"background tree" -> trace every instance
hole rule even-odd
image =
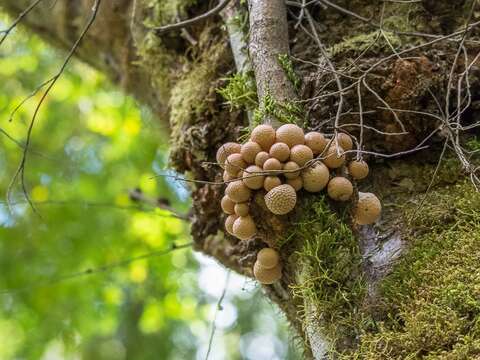
[[[57,1],[52,7],[40,0],[20,22],[61,49],[67,50],[85,34],[74,54],[105,73],[111,79],[146,104],[170,130],[170,165],[198,182],[192,184],[191,231],[195,249],[214,257],[228,268],[250,276],[255,253],[265,241],[280,248],[284,265],[283,278],[277,285],[264,287],[266,295],[279,305],[304,343],[306,357],[383,358],[473,358],[479,351],[478,231],[476,149],[478,66],[478,11],[476,1],[263,1],[252,0],[247,4],[227,0],[214,4],[192,1],[95,1]],[[359,227],[352,224],[349,206],[339,208],[321,196],[304,196],[294,215],[280,218],[263,215],[261,234],[252,241],[240,242],[224,233],[219,202],[223,186],[207,182],[221,181],[221,173],[211,163],[220,144],[240,138],[259,121],[296,122],[308,129],[318,129],[331,134],[344,130],[356,138],[358,155],[369,159],[373,175],[359,188],[379,194],[385,207],[382,220],[374,226]],[[28,1],[2,1],[4,9],[15,17],[30,6]],[[99,10],[90,28],[84,26],[92,17],[92,7]]]

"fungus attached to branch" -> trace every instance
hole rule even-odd
[[[329,181],[327,189],[328,194],[333,200],[342,201],[347,201],[352,197],[353,193],[353,186],[351,182],[347,178],[343,177],[334,177]]]
[[[296,204],[297,198],[295,189],[290,185],[284,184],[274,188],[268,192],[265,196],[265,202],[268,209],[273,213],[277,215],[283,215],[288,213],[293,210]]]
[[[380,216],[381,212],[381,204],[377,196],[371,193],[358,192],[358,202],[355,208],[354,213],[354,218],[356,223],[360,225],[365,225],[372,224],[377,221]]]
[[[296,163],[301,167],[302,167],[309,161],[313,159],[313,153],[311,149],[307,146],[305,145],[296,145],[291,148],[290,159],[292,161]]]
[[[223,144],[218,150],[216,156],[216,160],[218,164],[223,167],[226,160],[229,155],[237,153],[240,153],[241,149],[241,145],[237,143],[231,142],[230,142]]]
[[[263,187],[264,180],[265,176],[261,174],[263,172],[262,168],[259,167],[255,165],[251,165],[244,171],[242,180],[245,185],[249,188],[253,190],[257,190]]]
[[[252,141],[248,141],[248,142],[244,144],[241,146],[241,150],[240,152],[242,156],[244,161],[248,164],[253,164],[255,163],[255,159],[258,153],[262,151],[261,146],[257,143]]]
[[[237,180],[228,184],[228,185],[225,192],[230,199],[237,203],[245,202],[249,200],[251,194],[251,190],[246,186],[245,185],[242,180]]]
[[[264,267],[257,261],[258,262],[255,262],[253,270],[255,278],[261,283],[266,285],[271,284],[281,279],[282,275],[282,269],[280,265],[275,266],[274,268],[268,269]]]
[[[329,168],[333,169],[341,167],[344,163],[345,161],[345,157],[344,150],[341,146],[336,147],[333,143],[328,149],[324,161],[323,159],[324,164],[328,166]]]
[[[363,179],[368,176],[369,172],[369,168],[367,163],[365,161],[361,160],[354,160],[356,161],[351,161],[348,165],[348,169],[349,173],[354,179],[359,180]]]
[[[263,150],[267,152],[269,151],[271,146],[275,143],[275,131],[273,127],[269,125],[264,124],[256,127],[253,130],[251,134],[251,141],[255,142],[260,145]]]
[[[325,188],[329,180],[329,171],[327,167],[323,163],[319,162],[308,168],[303,171],[302,174],[303,186],[306,191],[311,192],[318,192]]]
[[[314,131],[310,132],[305,135],[305,143],[312,151],[314,155],[318,155],[319,154],[323,151],[327,144],[327,140],[325,139],[324,135],[318,132]]]
[[[257,231],[255,223],[250,215],[245,216],[241,216],[236,219],[233,224],[233,234],[238,238],[242,240],[246,240],[250,238],[255,235]]]
[[[282,182],[278,176],[266,176],[264,182],[264,188],[267,192],[278,186],[282,185]]]
[[[290,149],[287,144],[281,142],[277,142],[270,147],[269,153],[271,157],[276,159],[282,162],[286,161],[289,158],[290,154]]]
[[[286,144],[291,148],[296,145],[304,145],[305,141],[304,131],[298,126],[294,124],[286,124],[279,127],[276,132],[276,138],[278,142],[282,142]]]
[[[279,253],[275,250],[271,248],[263,248],[258,252],[256,261],[263,267],[267,269],[271,269],[278,265],[280,260],[280,258]]]

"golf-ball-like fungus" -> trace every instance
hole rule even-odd
[[[252,217],[248,215],[246,216],[241,216],[236,219],[233,224],[233,234],[238,238],[242,240],[246,240],[250,238],[255,235],[257,230],[256,227],[255,223],[252,218]]]
[[[368,164],[365,161],[361,160],[353,160],[355,161],[351,161],[348,165],[348,169],[349,173],[354,179],[359,180],[363,179],[368,176],[369,170]]]
[[[325,139],[324,135],[318,132],[314,131],[305,134],[305,143],[312,151],[314,155],[318,155],[319,154],[323,151],[327,144],[327,140]]]
[[[251,141],[255,142],[261,146],[264,151],[268,152],[270,148],[275,142],[276,133],[274,128],[269,125],[264,124],[258,126],[254,128],[251,134]]]
[[[271,157],[276,159],[282,162],[286,161],[289,158],[290,154],[290,149],[287,144],[281,142],[277,142],[270,147],[269,153]]]
[[[241,149],[241,145],[237,143],[232,142],[228,142],[222,145],[221,145],[216,154],[216,161],[223,167],[224,164],[228,156],[235,153],[240,153]]]
[[[240,152],[244,160],[247,164],[251,164],[255,163],[255,159],[257,154],[262,151],[261,147],[258,143],[251,141],[247,142],[241,146],[241,150]]]
[[[246,167],[246,163],[243,159],[242,155],[238,153],[236,153],[228,156],[224,164],[225,168],[225,169],[230,175],[234,176],[236,175],[242,170]]]
[[[268,192],[265,196],[265,202],[268,209],[273,213],[277,215],[283,215],[288,213],[294,209],[297,199],[295,190],[292,186],[287,184],[283,184],[274,188]]]
[[[290,160],[296,163],[301,167],[302,167],[309,161],[313,159],[313,153],[311,149],[307,146],[305,145],[296,145],[291,148],[290,155]]]
[[[287,179],[286,183],[290,185],[298,192],[303,186],[303,181],[301,177],[300,176],[292,179]]]
[[[371,193],[358,192],[358,202],[355,208],[354,213],[354,218],[356,223],[360,225],[364,225],[371,224],[377,221],[380,216],[381,212],[381,204],[377,196]]]
[[[333,200],[342,201],[346,201],[350,199],[353,194],[353,186],[351,182],[347,178],[338,176],[331,179],[328,184],[327,190],[328,194]]]
[[[264,188],[267,192],[278,186],[282,185],[282,183],[281,179],[277,176],[266,176],[264,182]]]
[[[294,124],[286,124],[279,127],[276,132],[276,138],[277,142],[282,142],[286,144],[291,148],[296,145],[305,144],[305,138],[303,129],[298,126]]]
[[[249,207],[247,203],[239,203],[234,205],[234,213],[239,216],[243,217],[248,215],[249,213]]]
[[[337,148],[334,143],[332,144],[331,144],[327,151],[327,154],[325,155],[325,159],[323,159],[324,164],[330,168],[334,169],[340,167],[344,164],[345,160],[345,156],[343,148],[339,147]]]
[[[286,171],[282,174],[288,179],[293,179],[299,177],[300,173],[300,171],[294,171],[299,169],[299,165],[295,162],[293,161],[289,161],[283,165],[283,170]]]
[[[233,214],[227,217],[225,221],[225,228],[228,233],[232,235],[234,235],[233,230],[233,225],[235,221],[240,216]]]
[[[251,194],[251,190],[244,184],[242,180],[238,180],[231,182],[228,184],[225,192],[228,197],[233,201],[237,203],[245,202],[249,199]]]
[[[242,179],[244,184],[249,188],[255,190],[257,190],[263,187],[264,179],[265,175],[262,175],[263,169],[255,165],[250,165],[252,166],[247,167],[243,173],[243,175]]]
[[[325,188],[329,180],[329,170],[323,163],[319,162],[304,170],[303,170],[302,174],[303,186],[306,191],[311,192],[318,192]]]
[[[262,151],[258,153],[255,158],[255,165],[259,166],[259,167],[263,168],[264,163],[270,158],[269,153],[265,152],[266,151]]]
[[[258,252],[256,261],[263,267],[267,269],[271,269],[278,265],[279,264],[280,258],[279,253],[275,250],[271,248],[263,248]]]
[[[353,142],[350,136],[344,133],[338,133],[337,136],[337,140],[340,147],[345,151],[351,150],[353,147]]]
[[[235,202],[234,202],[226,195],[224,195],[221,201],[221,207],[223,211],[227,214],[234,214],[234,210]]]
[[[265,162],[263,166],[263,170],[268,171],[275,171],[280,170],[282,169],[282,165],[279,160],[278,160],[274,158],[271,158],[266,161]]]
[[[259,262],[255,262],[254,266],[253,271],[255,277],[260,283],[268,285],[268,284],[272,284],[277,281],[281,279],[282,275],[282,269],[280,264],[274,267],[275,268],[268,269],[262,266],[261,266]]]

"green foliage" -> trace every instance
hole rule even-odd
[[[394,48],[398,48],[402,43],[400,38],[392,32],[384,31],[385,38],[382,36],[380,30],[377,30],[372,32],[359,34],[355,36],[344,39],[343,41],[333,45],[328,49],[329,53],[333,56],[346,53],[352,53],[357,55],[365,51],[378,52],[386,49],[390,49],[389,42]]]
[[[279,58],[278,59],[279,63],[285,72],[286,75],[289,80],[293,85],[295,90],[299,91],[301,84],[301,80],[294,70],[293,64],[288,54],[282,54],[277,57]]]
[[[382,296],[381,313],[390,315],[379,323],[378,331],[364,333],[358,352],[347,357],[361,359],[403,359],[420,357],[431,359],[472,359],[480,354],[480,292],[478,266],[480,259],[480,234],[478,230],[480,222],[480,195],[468,181],[442,190],[435,191],[421,209],[412,204],[406,211],[406,217],[412,219],[410,226],[414,229],[407,239],[411,244],[410,248],[391,274],[383,282],[380,290]]]
[[[298,271],[301,271],[301,282],[293,289],[296,296],[313,304],[317,307],[319,319],[333,348],[335,348],[337,339],[350,336],[354,338],[362,327],[364,321],[361,316],[360,307],[366,291],[365,284],[361,275],[361,256],[359,250],[358,241],[345,221],[346,216],[342,217],[331,211],[324,197],[306,199],[302,207],[301,219],[294,223],[293,231],[286,237],[285,247],[293,240],[299,244],[299,249],[295,255],[298,265]]]
[[[254,79],[251,73],[237,73],[226,79],[226,85],[223,87],[218,89],[217,91],[226,101],[230,108],[230,109],[251,110],[258,106],[257,93]]]

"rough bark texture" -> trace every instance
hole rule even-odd
[[[223,188],[219,185],[197,185],[193,187],[192,233],[196,249],[214,257],[227,267],[249,276],[258,249],[266,243],[281,248],[284,276],[277,285],[264,287],[267,296],[278,304],[306,343],[306,356],[372,359],[436,358],[469,359],[480,355],[480,298],[478,264],[480,257],[480,217],[477,213],[480,197],[463,177],[461,166],[449,153],[435,171],[446,133],[440,131],[427,140],[429,148],[421,153],[392,159],[370,158],[372,176],[358,187],[363,191],[374,191],[382,199],[384,210],[381,222],[372,227],[358,227],[352,224],[348,206],[339,206],[318,195],[304,195],[294,213],[287,216],[267,218],[259,227],[261,236],[247,242],[241,242],[224,233],[219,203]],[[102,2],[98,18],[77,54],[80,59],[105,72],[115,82],[152,108],[170,128],[172,140],[171,166],[198,180],[221,181],[218,168],[203,165],[205,161],[214,161],[217,147],[227,141],[236,141],[247,126],[249,106],[228,107],[216,90],[228,86],[224,79],[244,63],[227,45],[229,36],[232,44],[240,42],[249,29],[238,23],[232,36],[232,26],[222,27],[222,18],[216,16],[183,31],[156,36],[145,27],[169,23],[204,12],[208,6],[181,0],[173,13],[163,1],[118,0]],[[310,35],[296,26],[299,9],[293,6],[287,23],[279,2],[251,1],[250,26],[250,51],[260,99],[271,91],[277,101],[288,103],[294,98],[292,75],[300,80],[299,95],[300,99],[317,98],[303,105],[304,127],[331,131],[339,97],[326,95],[336,91],[334,82]],[[376,66],[366,78],[366,83],[392,107],[438,114],[439,110],[434,98],[443,99],[449,70],[457,49],[457,42],[444,41],[407,53],[402,59],[394,56]],[[389,44],[378,37],[378,29],[360,18],[347,15],[324,4],[310,7],[321,41],[328,50],[335,65],[348,67],[347,75],[355,76],[391,53],[390,45],[400,49],[429,40],[388,32]],[[389,153],[407,150],[415,146],[441,124],[437,119],[420,114],[403,112],[398,115],[408,134],[393,136],[385,133],[399,132],[399,123],[368,88],[361,86],[364,115],[364,146],[366,150]],[[468,1],[423,1],[405,4],[389,2],[382,13],[385,28],[396,26],[402,31],[447,34],[457,29],[467,18]],[[92,0],[65,0],[50,4],[41,4],[22,24],[61,49],[69,49],[91,10]],[[357,90],[353,88],[345,92],[345,113],[339,124],[354,136],[359,136]],[[473,94],[472,105],[462,118],[463,125],[476,122],[479,100],[480,70],[475,63],[470,72],[470,88]],[[365,0],[334,2],[368,19],[378,14],[384,2]],[[1,0],[0,5],[15,16],[29,4],[28,0]],[[290,71],[279,64],[277,55],[290,53],[296,58]],[[466,47],[466,57],[471,60],[479,50],[475,42]],[[464,136],[473,150],[478,148],[474,130]],[[259,28],[265,26],[283,30],[257,36]],[[257,196],[254,211],[262,215],[262,196]],[[273,53],[263,51],[272,44],[286,44]],[[328,342],[328,353],[319,337],[310,335],[314,331]],[[350,86],[349,77],[344,78],[344,87]],[[301,277],[297,277],[299,267],[305,268]],[[317,329],[308,328],[311,323],[317,324]]]

